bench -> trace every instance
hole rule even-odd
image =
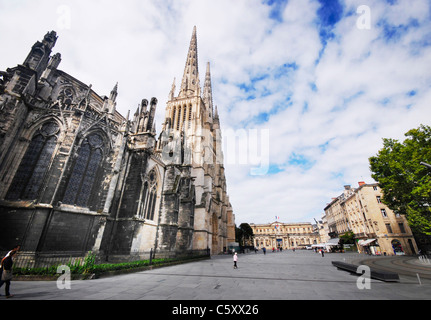
[[[398,282],[400,279],[398,274],[396,273],[385,271],[378,270],[371,268],[370,267],[371,274],[371,278],[373,279],[382,281],[387,282]],[[338,261],[333,261],[332,264],[336,267],[341,270],[345,270],[354,274],[361,275],[363,274],[358,272],[358,266]]]

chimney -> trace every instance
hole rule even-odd
[[[366,183],[362,181],[363,182],[358,182],[358,183],[360,187],[366,184]]]

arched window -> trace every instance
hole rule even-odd
[[[173,110],[172,124],[172,128],[175,129],[176,118],[177,114],[176,108],[174,105]]]
[[[192,120],[192,105],[190,105],[188,109],[188,126],[189,130],[191,128]]]
[[[184,106],[183,109],[182,125],[182,127],[181,129],[184,129],[185,127],[185,123],[187,120],[187,106]]]
[[[37,199],[46,173],[49,167],[57,142],[57,135],[60,129],[56,122],[47,122],[35,133],[31,141],[16,173],[12,183],[6,196],[6,200],[33,200]]]
[[[178,106],[178,113],[177,117],[176,130],[180,130],[181,113],[182,107],[180,106]]]
[[[155,170],[152,170],[148,176],[148,181],[146,181],[144,185],[141,206],[139,216],[148,220],[154,220],[156,203],[157,197],[157,185],[158,187],[157,176]]]
[[[95,133],[85,138],[80,148],[78,156],[76,160],[69,180],[67,185],[65,194],[63,199],[63,203],[83,207],[87,207],[93,187],[96,181],[97,173],[103,158],[103,139],[99,134]]]

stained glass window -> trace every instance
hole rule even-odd
[[[57,135],[59,131],[59,126],[54,122],[48,122],[43,125],[35,134],[32,139],[22,160],[7,194],[6,199],[11,200],[33,200],[37,199],[44,180],[45,175],[49,167],[57,142]]]
[[[92,134],[86,138],[80,148],[79,153],[74,165],[72,173],[68,182],[65,194],[63,199],[63,203],[83,207],[87,207],[89,202],[91,193],[97,177],[97,173],[103,158],[103,138],[98,134]]]

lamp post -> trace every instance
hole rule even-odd
[[[431,169],[431,165],[427,163],[423,162],[420,163],[420,164],[428,168],[429,169]]]

